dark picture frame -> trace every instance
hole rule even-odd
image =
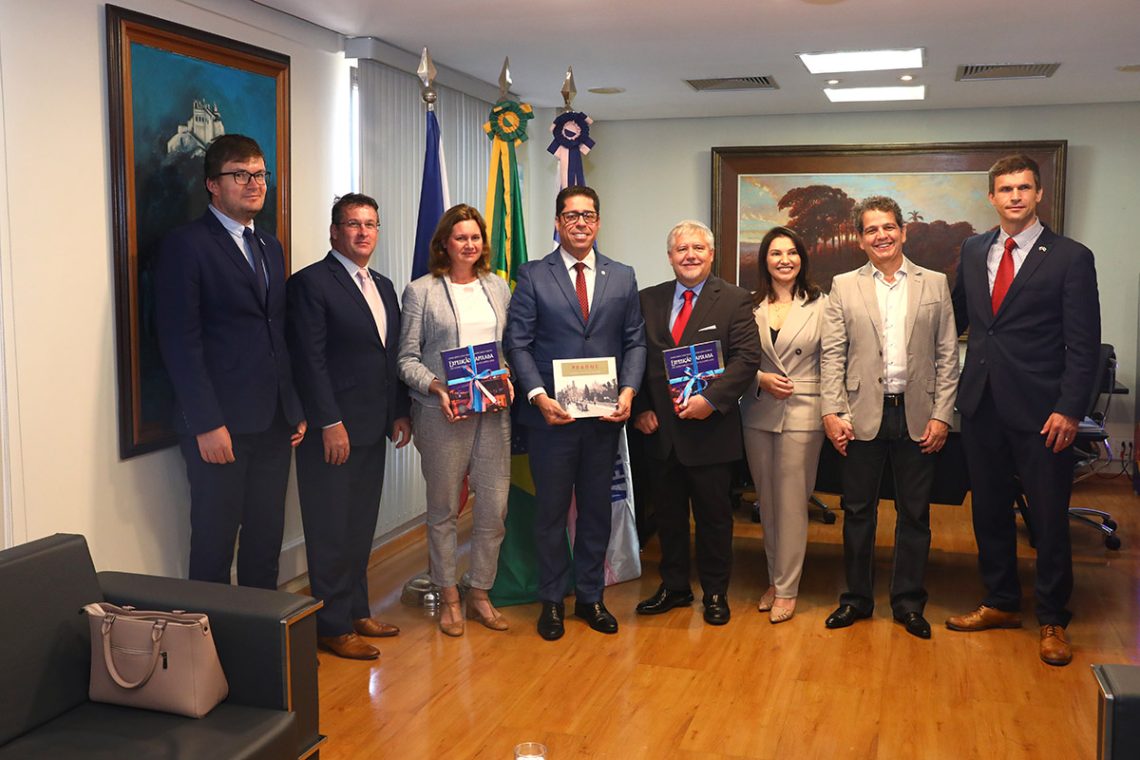
[[[1039,164],[1044,194],[1037,213],[1056,232],[1063,233],[1067,140],[1050,141],[728,147],[712,147],[712,226],[716,241],[716,273],[725,279],[753,290],[759,275],[756,269],[759,239],[774,224],[787,224],[807,238],[813,280],[828,291],[832,275],[861,266],[867,260],[857,246],[849,216],[854,202],[872,193],[894,196],[904,213],[908,236],[905,253],[919,264],[956,277],[959,246],[966,236],[995,227],[998,217],[988,202],[987,170],[998,159],[1014,153],[1026,153]],[[794,213],[809,233],[787,218]]]
[[[205,213],[209,200],[202,178],[203,151],[212,139],[224,132],[253,136],[265,152],[266,167],[271,172],[266,204],[255,223],[281,240],[289,272],[290,57],[282,54],[108,4],[106,12],[111,158],[111,183],[118,387],[119,454],[123,460],[176,443],[172,427],[173,391],[162,364],[154,331],[151,267],[163,234]]]

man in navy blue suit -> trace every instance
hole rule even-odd
[[[594,189],[573,185],[557,194],[555,220],[561,243],[560,248],[540,260],[528,262],[519,269],[503,343],[526,403],[519,405],[518,422],[528,427],[530,464],[536,490],[535,530],[539,565],[538,595],[543,608],[536,627],[543,638],[554,641],[564,634],[564,605],[571,567],[566,544],[567,516],[572,495],[576,499],[577,515],[573,559],[576,598],[575,613],[597,631],[615,634],[619,625],[603,604],[604,561],[611,530],[611,485],[622,423],[628,419],[632,402],[645,371],[646,343],[634,270],[593,251],[600,222],[600,203]],[[615,356],[620,391],[615,411],[603,417],[575,419],[554,398],[552,360]]]
[[[1016,155],[1000,159],[989,171],[989,198],[1000,218],[1000,227],[965,240],[953,297],[958,331],[971,330],[956,403],[962,415],[962,436],[972,488],[972,514],[981,574],[987,593],[977,610],[947,619],[949,629],[964,631],[1021,627],[1021,594],[1016,553],[1016,528],[1013,507],[1018,479],[1028,499],[1036,546],[1036,614],[1040,628],[1039,657],[1050,665],[1067,665],[1073,654],[1065,629],[1072,617],[1066,606],[1074,587],[1068,517],[1074,462],[1071,446],[1093,390],[1100,345],[1100,309],[1093,253],[1082,244],[1054,233],[1036,217],[1042,191],[1038,165],[1028,156]]]
[[[399,307],[392,281],[367,267],[378,239],[378,203],[364,194],[347,194],[333,204],[329,255],[292,275],[288,284],[288,338],[297,385],[308,422],[321,434],[308,436],[297,451],[298,486],[312,593],[325,602],[317,614],[318,644],[339,656],[354,659],[376,659],[380,651],[358,637],[394,637],[399,628],[371,617],[366,576],[385,475],[386,435],[400,448],[411,441],[408,389],[398,380],[396,360],[400,327]]]
[[[300,443],[307,426],[294,388],[285,336],[285,266],[282,246],[275,236],[254,228],[254,218],[265,203],[268,173],[260,146],[248,137],[231,133],[212,142],[205,155],[205,185],[211,197],[208,209],[200,218],[170,232],[162,242],[155,272],[157,334],[162,355],[176,394],[175,421],[191,487],[191,537],[189,578],[228,584],[235,546],[240,527],[237,574],[240,585],[276,589],[284,523],[284,505],[292,448]]]

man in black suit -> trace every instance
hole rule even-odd
[[[281,243],[269,233],[254,230],[254,218],[265,203],[268,173],[260,146],[248,137],[231,133],[215,140],[205,153],[205,185],[210,195],[209,209],[198,219],[170,232],[162,242],[155,270],[156,323],[160,349],[176,395],[175,421],[191,487],[191,536],[189,578],[228,584],[239,527],[241,536],[237,560],[238,584],[276,589],[284,523],[284,505],[292,448],[300,443],[307,427],[294,386],[284,331],[285,299],[285,265]]]
[[[727,623],[730,616],[727,593],[732,557],[732,517],[731,484],[734,463],[744,456],[738,400],[753,380],[761,360],[761,348],[749,292],[710,274],[714,258],[713,234],[707,226],[697,221],[682,221],[667,236],[667,255],[677,278],[640,291],[648,351],[643,393],[634,398],[634,426],[645,435],[647,454],[656,461],[656,517],[661,547],[660,571],[662,583],[654,595],[636,605],[637,614],[658,614],[693,602],[689,573],[689,523],[690,499],[696,527],[696,557],[704,598],[704,621],[715,626]],[[666,349],[718,340],[725,371],[675,409],[663,356]]]
[[[1039,657],[1050,665],[1066,665],[1073,654],[1065,631],[1072,614],[1065,608],[1072,591],[1073,577],[1068,514],[1074,463],[1071,447],[1093,388],[1100,343],[1100,310],[1093,254],[1083,245],[1054,233],[1039,221],[1036,210],[1042,196],[1039,166],[1028,156],[1016,155],[999,160],[989,171],[989,198],[1001,219],[999,228],[965,240],[953,297],[959,333],[971,327],[957,401],[962,417],[962,434],[972,488],[973,524],[979,551],[979,568],[988,593],[977,610],[947,619],[948,629],[964,631],[1021,627],[1021,593],[1017,570],[1014,502],[1017,476],[1028,500],[1037,551],[1036,614],[1041,630]]]
[[[571,186],[560,191],[555,202],[560,248],[543,258],[521,265],[502,342],[526,402],[516,405],[518,423],[528,428],[530,465],[536,488],[535,534],[539,566],[538,598],[543,603],[536,630],[546,640],[557,640],[564,634],[564,599],[572,565],[566,546],[567,517],[572,496],[577,508],[573,562],[576,601],[574,614],[600,633],[615,634],[619,624],[603,603],[605,554],[612,531],[611,486],[622,424],[628,419],[632,400],[640,386],[645,364],[644,330],[634,269],[595,252],[594,246],[600,223],[600,204],[596,191],[586,186]],[[612,413],[598,418],[574,419],[554,396],[552,360],[613,356],[617,364],[618,401]]]
[[[387,435],[400,448],[411,441],[408,389],[398,380],[396,360],[400,329],[398,300],[391,280],[367,268],[378,236],[378,206],[373,198],[359,194],[347,194],[334,203],[330,231],[331,250],[325,258],[295,273],[288,283],[288,337],[298,389],[309,422],[322,433],[303,442],[297,452],[298,485],[311,589],[325,604],[317,613],[318,643],[339,656],[354,659],[375,659],[380,652],[358,636],[384,637],[397,635],[399,629],[371,617],[366,576],[383,486]]]

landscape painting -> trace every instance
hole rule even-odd
[[[772,226],[788,226],[801,235],[809,251],[811,279],[828,291],[834,275],[862,266],[867,258],[860,248],[852,214],[857,201],[872,195],[888,195],[900,204],[906,229],[905,255],[920,265],[948,274],[952,284],[956,276],[961,243],[969,236],[993,228],[998,218],[988,200],[988,169],[998,159],[1014,153],[1026,153],[1040,165],[1044,194],[1037,213],[1054,231],[1063,232],[1066,141],[1037,141],[1018,143],[1001,142],[827,146],[728,147],[712,149],[712,214],[717,256],[716,271],[722,277],[752,290],[759,284],[759,242]]]
[[[739,193],[738,262],[737,283],[751,290],[757,287],[758,245],[772,226],[788,226],[800,234],[808,245],[813,279],[827,291],[834,275],[857,268],[867,261],[860,247],[851,211],[860,198],[883,194],[898,201],[903,211],[906,234],[905,253],[913,262],[946,273],[953,279],[957,268],[957,255],[962,241],[976,232],[993,226],[994,214],[986,196],[987,176],[985,172],[942,174],[741,175]]]

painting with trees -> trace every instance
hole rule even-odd
[[[988,168],[1001,157],[1023,152],[1040,164],[1044,194],[1037,213],[1053,230],[1062,234],[1067,142],[1045,141],[859,145],[712,147],[712,227],[716,240],[716,273],[727,280],[754,290],[758,280],[758,244],[769,229],[778,225],[794,228],[809,246],[812,278],[827,291],[834,275],[860,267],[867,259],[859,247],[852,212],[857,201],[874,194],[893,197],[902,207],[906,232],[905,254],[917,263],[945,273],[955,280],[961,243],[970,235],[992,228],[996,219],[988,199]]]
[[[852,211],[858,200],[871,195],[885,195],[896,199],[903,208],[907,239],[904,248],[906,255],[918,264],[946,273],[954,281],[960,245],[968,236],[992,226],[993,214],[987,199],[987,178],[985,173],[935,174],[905,174],[833,175],[741,175],[739,179],[738,254],[738,283],[753,290],[757,283],[758,244],[768,230],[778,225],[794,228],[808,244],[813,279],[827,291],[834,275],[857,268],[867,260],[859,245]]]

